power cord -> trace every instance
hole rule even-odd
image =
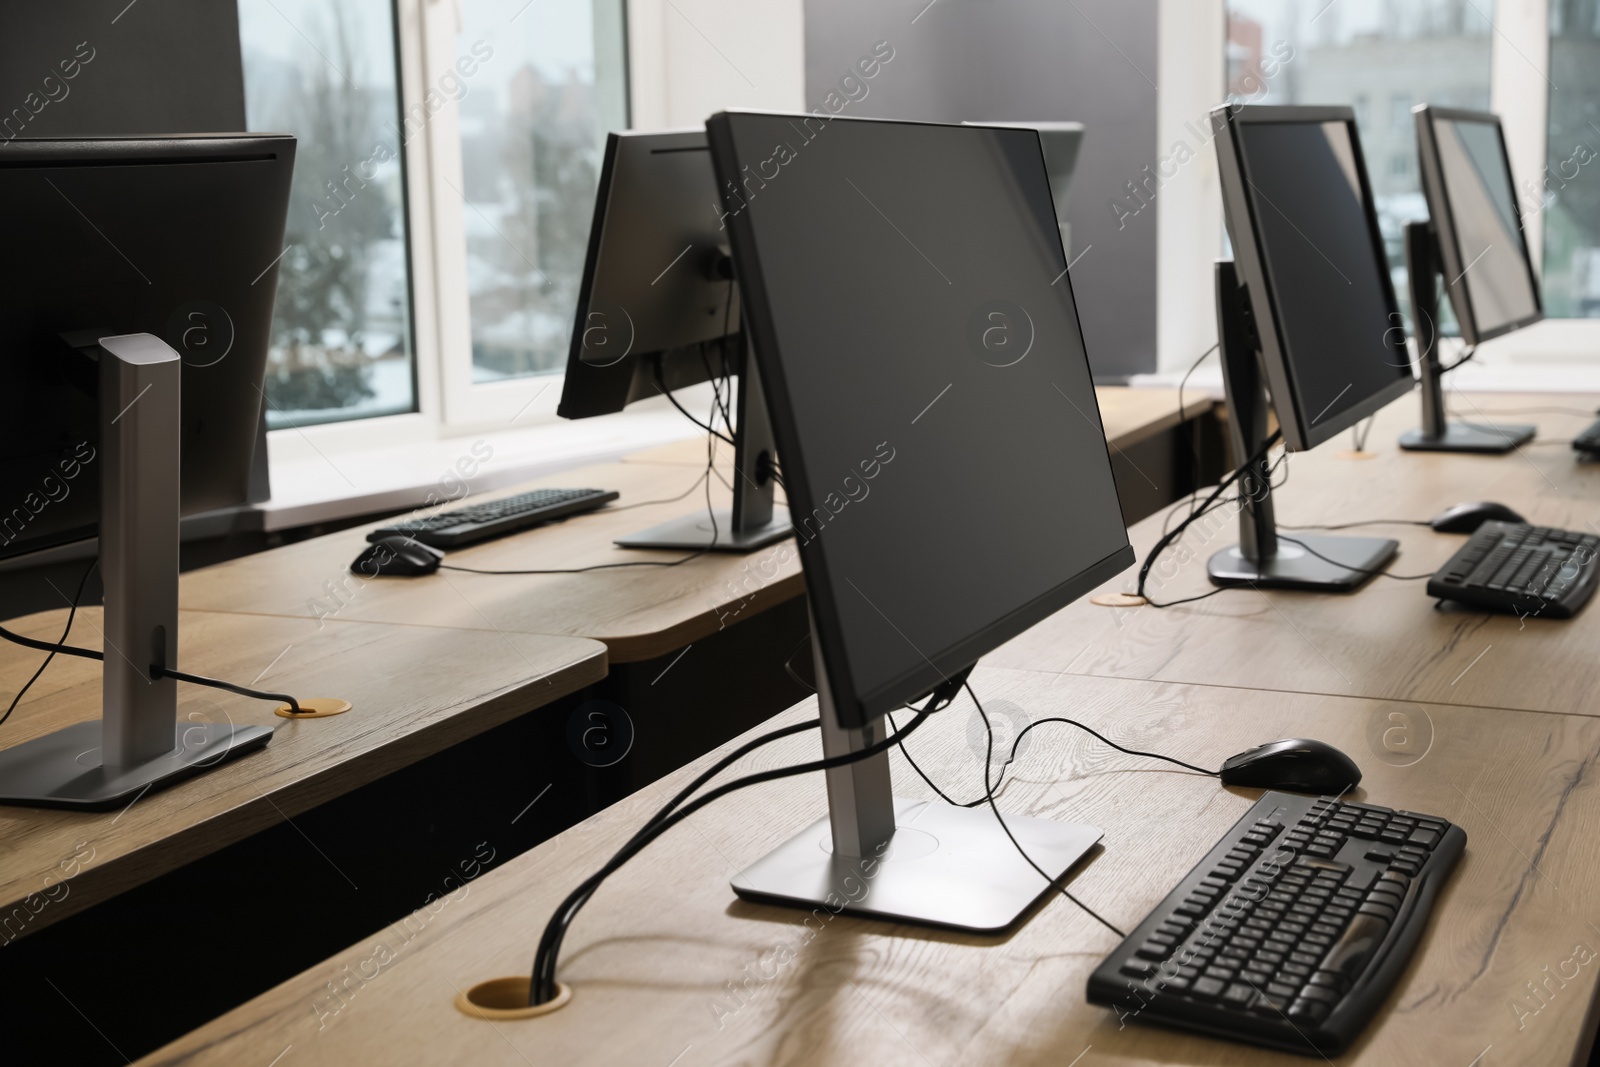
[[[530,997],[530,1005],[546,1004],[556,996],[555,972],[561,944],[573,920],[603,881],[654,840],[697,811],[725,795],[761,783],[851,764],[880,754],[916,731],[932,714],[947,707],[954,694],[954,685],[964,681],[964,676],[937,689],[905,729],[860,750],[842,755],[752,774],[730,781],[688,802],[683,800],[741,754],[794,732],[820,725],[819,721],[764,735],[720,761],[660,810],[601,869],[578,886],[558,907],[546,925],[535,956]]]
[[[1351,572],[1374,576],[1379,576],[1401,581],[1421,580],[1433,577],[1433,572],[1416,575],[1397,575],[1385,570],[1379,570],[1357,567],[1325,556],[1304,542],[1292,537],[1279,533],[1279,539],[1295,544],[1317,558]]]
[[[1150,570],[1160,555],[1186,531],[1192,524],[1218,506],[1217,501],[1228,488],[1263,460],[1281,438],[1281,430],[1272,433],[1257,451],[1219,483],[1204,503],[1172,530],[1164,534],[1147,555],[1138,573],[1136,594],[1152,607],[1164,608],[1208,598],[1226,590],[1221,588],[1193,597],[1160,603],[1147,596],[1145,590]]]
[[[1000,826],[1024,860],[1031,866],[1050,884],[1054,884],[1055,879],[1041,868],[1026,852],[1011,831],[995,802],[995,787],[990,781],[993,751],[993,728],[985,710],[969,682],[964,682],[963,686],[973,701],[984,723],[987,735],[987,746],[984,773],[986,799]],[[1127,934],[1073,895],[1063,883],[1059,888],[1063,896],[1076,905],[1091,917],[1121,938],[1127,938]]]
[[[89,578],[98,565],[99,559],[98,554],[81,577],[71,602],[68,618],[57,645],[64,645],[70,634],[77,610]],[[52,648],[42,663],[14,697],[3,716],[0,716],[0,726],[6,722],[27,693],[54,659],[60,648]]]

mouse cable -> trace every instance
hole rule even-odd
[[[1377,525],[1407,525],[1428,526],[1432,525],[1426,520],[1383,519],[1379,520],[1367,520],[1334,524],[1317,524],[1295,525],[1280,523],[1276,524],[1277,530],[1307,531],[1316,530],[1338,530]]]
[[[99,564],[98,554],[82,575],[72,599],[67,621],[57,645],[64,645],[70,634],[78,607],[90,576]],[[16,694],[4,714],[0,716],[0,726],[6,722],[32,686],[49,666],[60,649],[52,648],[40,666]]]
[[[1386,570],[1379,570],[1357,567],[1330,558],[1322,554],[1304,542],[1284,534],[1279,534],[1279,539],[1299,546],[1312,555],[1323,561],[1355,573],[1385,577],[1401,581],[1421,580],[1431,578],[1434,572],[1414,575],[1404,575],[1394,574]]]
[[[985,798],[1004,832],[1023,859],[1039,873],[1049,885],[1054,885],[1056,880],[1039,866],[1027,853],[1011,831],[995,802],[995,787],[990,781],[993,751],[993,731],[991,722],[970,683],[966,681],[963,685],[976,707],[985,726],[987,737],[987,746],[984,770]],[[1058,887],[1061,894],[1091,917],[1124,940],[1128,935],[1072,894],[1064,882]]]
[[[1212,353],[1220,349],[1220,340],[1208,348],[1192,363],[1180,380],[1177,393],[1180,425],[1188,419],[1184,395],[1185,388],[1191,376]],[[1186,435],[1189,444],[1188,455],[1189,459],[1188,472],[1191,483],[1198,477],[1198,451],[1195,446],[1192,431]],[[1194,497],[1191,495],[1191,515],[1194,509],[1193,505]]]
[[[1227,489],[1263,460],[1281,438],[1281,430],[1272,433],[1256,452],[1237,468],[1221,480],[1200,508],[1187,517],[1172,530],[1161,537],[1147,555],[1138,572],[1136,594],[1152,607],[1163,608],[1208,597],[1225,590],[1219,589],[1186,600],[1158,603],[1144,594],[1150,570],[1161,554],[1187,530],[1190,525],[1209,512]]]
[[[1124,753],[1135,756],[1168,762],[1193,772],[1212,777],[1219,777],[1221,772],[1206,769],[1175,758],[1156,753],[1127,748],[1111,740],[1083,723],[1064,717],[1048,717],[1030,723],[1022,729],[1014,740],[1010,753],[1000,768],[1000,775],[995,781],[995,797],[1000,797],[1007,770],[1017,758],[1021,742],[1027,733],[1040,726],[1052,723],[1060,723],[1073,726],[1088,733],[1103,743]],[[954,801],[920,768],[902,743],[901,752],[913,769],[945,802],[958,807],[971,808],[984,804],[988,797],[981,797],[966,803]]]
[[[884,752],[915,731],[934,713],[948,706],[950,697],[936,691],[903,730],[855,752],[756,773],[732,780],[676,808],[669,804],[628,841],[602,868],[583,882],[560,904],[547,923],[535,956],[530,997],[531,1006],[546,1003],[556,995],[555,969],[561,945],[567,930],[579,911],[603,881],[654,840],[708,804],[732,792],[765,782],[843,766],[870,758]],[[752,748],[776,739],[777,734],[759,738],[745,747]],[[737,756],[732,754],[717,767],[701,776],[705,778]],[[815,724],[804,724],[800,727],[785,728],[796,732]],[[674,799],[673,805],[686,794],[687,790]]]
[[[251,698],[287,704],[293,714],[303,714],[300,705],[292,695],[258,690],[153,664],[148,667],[148,674],[154,679],[169,677],[182,682],[223,690]],[[41,651],[100,661],[105,660],[102,652],[71,646],[61,642],[47,642],[25,637],[0,625],[0,637],[15,644]]]
[[[706,555],[714,549],[720,537],[720,530],[711,498],[710,476],[714,469],[714,447],[711,438],[707,438],[707,465],[700,477],[688,490],[671,500],[653,501],[644,503],[670,503],[682,499],[704,483],[707,511],[713,534],[711,541],[706,547],[671,561],[643,560],[598,564],[577,568],[535,569],[482,569],[444,563],[439,563],[439,569],[474,574],[496,576],[514,576],[579,574],[602,570],[639,567],[676,567]],[[618,511],[645,505],[641,503],[605,511]]]

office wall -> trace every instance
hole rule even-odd
[[[1157,157],[1157,0],[934,0],[805,0],[806,104],[813,107],[876,41],[890,41],[896,55],[844,114],[938,121],[1080,121],[1087,127],[1067,206],[1075,264],[1071,276],[1095,375],[1112,378],[1156,369],[1156,202],[1143,207],[1127,189]]]
[[[236,6],[227,0],[51,0],[47,3],[7,3],[0,7],[0,138],[243,130],[244,101]]]
[[[729,107],[800,111],[805,97],[805,17],[802,0],[628,0],[628,20],[631,127],[649,130],[701,125],[710,114]]]

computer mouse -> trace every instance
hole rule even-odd
[[[1429,524],[1435,532],[1448,533],[1472,533],[1485,522],[1493,520],[1514,523],[1526,523],[1525,519],[1507,506],[1492,502],[1471,502],[1454,505],[1430,519]]]
[[[1222,784],[1320,794],[1340,794],[1360,783],[1361,771],[1349,757],[1333,746],[1313,739],[1293,738],[1274,741],[1227,758],[1219,772]]]
[[[369,544],[350,566],[351,572],[364,577],[391,576],[423,576],[436,573],[445,555],[442,551],[402,536],[390,536]]]

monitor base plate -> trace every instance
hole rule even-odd
[[[107,768],[100,765],[101,722],[84,722],[0,751],[0,803],[93,810],[111,808],[152,788],[160,788],[209,769],[230,758],[263,747],[273,737],[271,727],[208,722],[178,722],[174,749],[166,755],[128,768]]]
[[[748,552],[767,546],[793,534],[788,508],[775,505],[770,522],[754,529],[735,531],[732,510],[724,508],[715,509],[715,540],[713,544],[713,524],[710,516],[703,510],[615,540],[615,544],[623,548],[698,550],[733,552]]]
[[[1349,592],[1359,587],[1385,566],[1398,551],[1399,543],[1394,539],[1321,535],[1296,532],[1293,538],[1328,559],[1323,560],[1303,546],[1279,537],[1276,555],[1266,560],[1254,561],[1245,558],[1236,544],[1215,554],[1208,561],[1208,573],[1212,584],[1223,587],[1248,585],[1254,587],[1329,592]]]
[[[1410,429],[1401,435],[1399,442],[1402,449],[1414,451],[1461,452],[1487,454],[1505,454],[1533,439],[1537,431],[1536,426],[1524,424],[1502,424],[1452,422],[1447,424],[1443,436],[1428,436],[1423,429]]]
[[[895,798],[896,830],[881,859],[833,856],[829,818],[822,818],[737,875],[731,883],[739,897],[753,902],[791,906],[984,934],[1000,934],[1020,924],[1040,898],[1052,892],[1103,836],[1097,828],[1011,814],[1004,821],[1029,855],[1050,877],[1048,883],[1019,853],[988,806],[967,809],[938,802]]]

